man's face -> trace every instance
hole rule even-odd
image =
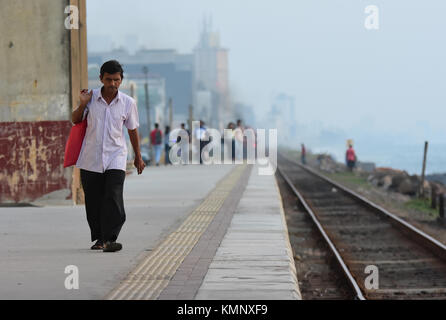
[[[121,76],[119,72],[112,74],[105,72],[103,76],[100,79],[104,86],[104,90],[109,93],[116,93],[122,81]]]

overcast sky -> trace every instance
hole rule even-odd
[[[191,52],[197,42],[204,15],[212,15],[214,29],[220,32],[221,45],[229,49],[230,82],[234,99],[254,106],[259,115],[269,109],[272,95],[281,91],[295,97],[299,123],[311,124],[318,121],[325,127],[379,134],[415,142],[423,141],[444,142],[446,114],[445,108],[446,96],[446,1],[442,0],[273,0],[165,0],[161,1],[143,0],[87,0],[87,26],[89,35],[111,35],[118,45],[127,34],[136,34],[146,48],[173,48],[183,53]],[[369,4],[379,7],[380,30],[368,30],[363,26],[367,15],[364,11]]]

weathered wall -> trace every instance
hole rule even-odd
[[[69,0],[0,0],[0,71],[1,75],[0,88],[0,202],[30,202],[54,190],[71,189],[72,169],[63,169],[64,146],[71,126],[69,119],[71,111],[70,30],[65,29],[64,22],[67,16],[64,12],[65,7],[69,4]]]
[[[64,169],[62,164],[64,153],[63,147],[66,141],[71,125],[63,121],[41,121],[37,122],[12,122],[0,124],[0,167],[2,171],[0,175],[0,201],[5,202],[26,202],[34,200],[43,195],[57,190],[70,188],[71,174],[70,169]]]

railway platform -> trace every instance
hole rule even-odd
[[[2,241],[0,248],[0,299],[88,299],[131,300],[181,300],[301,299],[279,191],[274,176],[260,176],[255,165],[189,165],[183,166],[149,167],[139,176],[134,173],[126,177],[124,197],[127,220],[118,239],[123,245],[123,251],[112,253],[90,250],[89,232],[84,206],[50,205],[39,207],[22,207],[0,208],[0,234]]]

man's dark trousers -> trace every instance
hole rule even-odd
[[[81,169],[81,180],[85,195],[85,203],[88,223],[91,231],[91,241],[99,240],[108,241],[116,241],[120,231],[126,219],[123,200],[123,189],[126,172],[122,170],[107,170],[103,173],[93,172]]]

